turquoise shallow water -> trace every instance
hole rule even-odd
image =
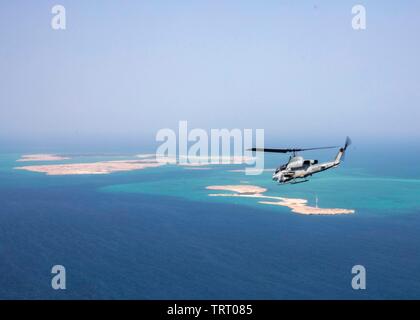
[[[3,258],[0,263],[0,298],[51,299],[88,298],[175,299],[275,299],[420,298],[420,257],[418,246],[420,239],[420,175],[415,152],[400,161],[398,170],[393,170],[396,159],[360,151],[347,158],[343,166],[313,177],[309,183],[280,186],[271,181],[271,171],[258,176],[246,176],[240,172],[230,172],[243,166],[211,166],[211,170],[192,170],[176,166],[170,166],[104,175],[69,176],[48,176],[38,173],[14,170],[18,154],[0,154],[0,249]],[[289,208],[259,204],[257,199],[210,197],[206,185],[251,184],[268,188],[267,195],[304,198],[312,205],[318,196],[320,207],[355,208],[356,214],[345,216],[305,216],[292,213]],[[63,293],[50,288],[51,266],[55,264],[65,264],[68,274],[68,289]],[[354,264],[363,264],[367,269],[367,291],[352,291],[350,269]],[[68,162],[132,159],[134,155],[79,155]],[[272,168],[281,162],[278,157],[266,157],[267,167]]]
[[[158,195],[168,195],[196,201],[233,203],[249,205],[255,207],[267,207],[267,205],[259,204],[257,199],[250,199],[226,197],[209,197],[208,194],[218,192],[206,190],[206,186],[215,185],[254,185],[263,187],[268,190],[264,195],[306,199],[310,205],[314,205],[317,197],[319,207],[355,209],[357,214],[382,216],[382,215],[410,213],[420,209],[419,197],[420,193],[420,179],[410,178],[399,178],[383,176],[376,176],[362,173],[357,169],[342,170],[338,169],[313,177],[309,182],[297,185],[279,185],[271,180],[272,171],[256,176],[248,176],[241,172],[235,172],[231,167],[221,166],[210,166],[211,170],[199,170],[195,171],[183,168],[173,167],[157,181],[138,182],[127,184],[119,184],[103,187],[101,191],[151,194]],[[272,210],[285,211],[280,207],[276,207]]]

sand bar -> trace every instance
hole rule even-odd
[[[14,169],[44,173],[48,175],[73,175],[96,174],[108,174],[114,172],[129,171],[157,167],[161,166],[162,164],[155,162],[146,163],[135,160],[119,160],[117,161],[105,161],[89,163],[55,164],[57,165],[40,165],[17,167]]]
[[[210,186],[206,187],[206,189],[211,190],[220,190],[231,191],[235,192],[239,195],[245,194],[252,195],[260,195],[268,190],[266,189],[261,187],[249,185],[228,185],[226,186]]]
[[[70,159],[70,158],[57,155],[53,154],[30,154],[28,155],[22,155],[20,159],[16,160],[17,162],[21,162],[40,161],[54,161],[65,160]]]
[[[156,154],[137,154],[136,157],[138,158],[145,159],[154,158],[154,159],[156,158]]]
[[[232,191],[237,193],[238,195],[243,194],[248,194],[259,195],[267,191],[267,189],[258,186],[250,185],[227,185],[219,186],[215,185],[217,186],[207,186],[206,189],[211,190],[217,190]]]
[[[209,186],[205,189],[214,190],[232,191],[236,193],[209,194],[209,196],[236,197],[244,197],[275,200],[276,201],[259,201],[260,204],[283,206],[290,208],[295,213],[307,215],[328,215],[351,214],[356,211],[352,209],[330,208],[324,208],[309,206],[306,199],[301,199],[287,198],[275,196],[268,196],[263,194],[266,190],[265,188],[249,185],[227,185],[223,186]]]
[[[232,172],[247,173],[245,172],[252,173],[268,172],[272,172],[276,170],[274,169],[265,169],[251,168],[248,168],[244,169],[240,169],[228,170],[228,172]]]

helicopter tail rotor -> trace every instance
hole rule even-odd
[[[347,136],[346,139],[344,148],[344,152],[346,150],[348,146],[350,146],[352,142],[350,138],[350,137]]]
[[[347,136],[346,139],[344,147],[343,147],[339,150],[342,151],[342,155],[341,160],[344,161],[345,159],[345,154],[346,154],[345,152],[348,147],[349,146],[353,143],[352,142],[350,138],[350,137]]]

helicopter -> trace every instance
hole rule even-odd
[[[316,160],[305,159],[297,154],[299,152],[313,150],[338,148],[338,146],[321,147],[313,148],[289,148],[285,149],[263,148],[252,148],[248,150],[250,151],[276,153],[292,153],[287,163],[280,166],[276,169],[272,177],[272,179],[280,184],[292,184],[301,183],[309,181],[308,177],[310,177],[314,174],[339,166],[344,157],[346,150],[351,143],[351,139],[347,136],[344,146],[340,148],[334,160],[328,162],[320,163]]]

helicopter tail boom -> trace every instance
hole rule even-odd
[[[343,148],[340,148],[339,152],[338,152],[334,161],[334,162],[337,166],[340,162],[343,156],[345,151],[344,150]]]

